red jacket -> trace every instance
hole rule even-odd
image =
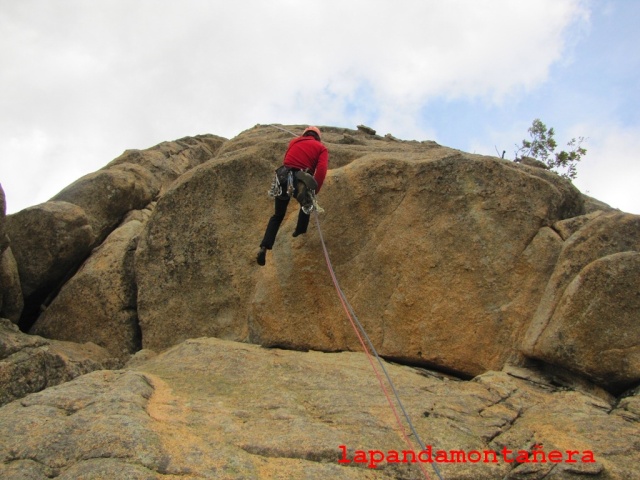
[[[312,136],[301,136],[290,141],[289,146],[284,158],[284,165],[288,167],[303,169],[308,169],[318,184],[317,194],[320,190],[327,172],[329,155],[326,147]]]

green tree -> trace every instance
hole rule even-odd
[[[553,128],[549,128],[539,119],[535,119],[528,131],[532,140],[523,140],[521,145],[516,152],[516,161],[524,157],[530,157],[542,162],[550,169],[561,175],[563,177],[572,180],[577,177],[577,164],[588,151],[581,146],[585,139],[584,137],[573,138],[567,143],[568,151],[564,150],[556,153],[557,142],[554,137],[555,133]]]

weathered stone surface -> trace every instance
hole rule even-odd
[[[121,221],[126,213],[132,210],[141,209],[154,200],[159,192],[160,184],[148,170],[138,165],[123,163],[87,175],[78,180],[53,197],[53,201],[64,201],[77,205],[83,209],[89,218],[98,242],[102,241]]]
[[[598,211],[608,211],[606,212],[615,211],[620,211],[614,208],[607,204],[599,200],[584,194],[581,196],[583,196],[585,207],[585,213],[590,213]]]
[[[241,199],[252,176],[254,186],[259,182],[256,177],[269,178],[269,167],[241,159],[217,163],[211,162],[183,176],[174,187],[165,194],[159,202],[140,241],[136,257],[136,277],[138,288],[138,315],[143,334],[143,347],[160,350],[188,338],[207,335],[238,340],[247,336],[247,325],[237,317],[245,307],[251,290],[251,277],[254,272],[250,268],[251,238],[259,227],[259,211]],[[183,200],[191,204],[189,209],[181,208]]]
[[[146,378],[141,374],[101,371],[84,376],[78,381],[51,388],[10,404],[2,408],[2,430],[13,432],[9,438],[0,439],[0,476],[7,479],[82,478],[101,478],[99,474],[120,471],[116,476],[103,478],[156,478],[157,469],[168,461],[163,453],[159,438],[148,426],[152,421],[144,409],[153,390]],[[25,466],[30,467],[32,476],[24,477],[22,471]],[[150,470],[145,467],[154,467],[156,471]]]
[[[105,168],[109,168],[124,164],[134,164],[145,168],[159,181],[161,193],[178,177],[189,170],[211,159],[228,139],[213,135],[199,135],[194,137],[187,137],[171,142],[164,142],[147,150],[128,150],[108,164]]]
[[[368,146],[336,144],[345,132],[324,129],[322,139],[348,163],[330,171],[319,200],[327,212],[322,218],[324,232],[339,280],[377,347],[387,356],[432,365],[472,375],[501,366],[517,351],[511,346],[534,311],[561,245],[549,230],[539,237],[540,231],[559,220],[582,213],[580,192],[553,173],[492,158],[468,155],[439,146],[366,139]],[[297,208],[292,204],[266,268],[255,267],[255,251],[273,207],[263,193],[290,137],[277,130],[261,127],[228,141],[219,152],[225,157],[192,170],[161,198],[139,246],[136,271],[139,288],[139,310],[144,346],[158,351],[186,338],[204,335],[300,349],[339,350],[356,348],[325,267],[314,225],[306,236],[290,239]]]
[[[580,271],[563,292],[562,297],[549,322],[537,340],[535,349],[536,357],[556,365],[560,365],[583,374],[615,391],[622,391],[640,382],[640,299],[640,252],[624,252],[606,256],[590,263]]]
[[[528,356],[555,363],[564,358],[560,364],[589,375],[593,380],[610,387],[628,386],[638,374],[637,347],[638,309],[638,277],[635,253],[640,252],[640,216],[618,212],[607,212],[596,217],[576,231],[564,244],[555,269],[524,338],[522,350]],[[601,370],[593,367],[603,353],[607,360],[601,366]],[[588,343],[592,345],[584,352],[574,351],[580,345],[586,347]],[[572,325],[592,330],[579,333]],[[571,347],[563,347],[565,341],[578,342]],[[607,344],[605,339],[616,340],[621,343]],[[605,379],[602,375],[605,370],[611,372]],[[614,364],[621,370],[610,371]],[[591,366],[583,365],[587,358],[592,358],[588,362]],[[614,254],[630,252],[622,257]],[[567,339],[568,330],[574,330]]]
[[[13,253],[17,264],[24,296],[28,297],[39,291],[54,288],[86,258],[95,239],[94,232],[84,211],[79,207],[68,202],[50,201],[7,216],[6,228],[11,241]]]
[[[19,322],[24,304],[18,271],[16,262],[10,247],[4,250],[0,255],[0,317],[7,318],[15,323]]]
[[[99,369],[116,367],[116,361],[103,349],[93,344],[82,345],[69,342],[50,341],[38,336],[24,334],[7,319],[0,319],[0,406],[27,395],[70,380],[78,376]]]
[[[10,243],[5,230],[6,204],[5,194],[1,184],[0,185],[0,255],[8,247]]]
[[[572,235],[583,226],[604,213],[603,211],[600,210],[586,214],[559,221],[553,224],[552,228],[559,234],[563,241],[567,240]]]
[[[104,239],[116,225],[120,223],[126,213],[132,210],[142,209],[159,195],[178,177],[192,168],[212,158],[215,153],[226,140],[221,137],[206,135],[165,142],[145,150],[128,150],[100,170],[87,175],[61,191],[51,200],[64,200],[82,207],[90,218],[98,241]]]
[[[0,318],[7,318],[11,320],[15,323],[19,321],[24,303],[22,293],[17,267],[6,231],[5,225],[6,221],[6,207],[5,194],[0,184]]]
[[[20,327],[27,330],[39,315],[41,306],[46,306],[55,295],[62,284],[88,256],[92,248],[99,245],[130,211],[145,208],[179,176],[188,170],[212,158],[227,139],[211,135],[201,135],[172,142],[165,142],[146,150],[129,150],[102,169],[87,175],[65,188],[50,201],[10,216],[7,221],[7,231],[15,246],[14,251],[22,283],[23,293],[27,301]]]
[[[5,479],[100,478],[121,474],[111,478],[159,479],[164,478],[284,478],[411,479],[426,478],[416,464],[380,462],[374,470],[363,463],[340,464],[341,445],[346,445],[347,459],[354,460],[355,450],[399,451],[409,449],[363,353],[292,352],[212,339],[198,339],[185,342],[128,371],[94,372],[0,408],[0,428],[13,434],[0,437],[0,476]],[[407,367],[385,364],[423,445],[461,459],[456,463],[441,463],[437,466],[446,480],[463,480],[543,478],[620,480],[634,477],[640,456],[637,437],[640,405],[636,394],[616,403],[550,385],[541,375],[492,371],[466,382]],[[530,451],[538,444],[547,457],[553,449],[561,452],[561,462],[511,462],[520,451]],[[461,462],[471,451],[496,453],[496,462]],[[429,478],[436,478],[430,464],[425,464]],[[567,450],[575,452],[571,464]]]
[[[560,248],[557,240],[531,244],[541,229],[563,215],[560,208],[567,200],[552,184],[497,160],[452,155],[446,151],[433,151],[433,157],[411,162],[370,159],[358,160],[330,177],[323,200],[328,213],[322,227],[339,280],[370,336],[384,355],[408,361],[426,363],[472,375],[501,366],[513,351],[507,346],[523,327],[522,320],[530,316],[550,272],[547,262],[531,261],[531,248],[537,257],[554,260]],[[316,235],[313,231],[307,239],[290,241],[287,237],[274,251],[271,271],[259,278],[251,314],[252,342],[323,349],[352,347],[343,340],[350,337],[327,276],[319,274],[324,268]],[[290,322],[282,322],[282,318],[290,318],[297,305],[307,313]],[[533,289],[523,290],[520,284],[529,274]],[[300,250],[291,250],[301,244]]]
[[[54,339],[83,343],[92,342],[105,348],[113,355],[124,360],[141,348],[140,330],[138,325],[136,301],[136,287],[133,266],[134,255],[140,233],[151,211],[147,210],[133,215],[107,237],[101,246],[96,249],[71,280],[68,281],[54,300],[38,319],[32,328],[31,333]]]
[[[159,201],[140,240],[136,254],[136,281],[138,288],[138,316],[143,335],[143,347],[160,350],[188,338],[211,335],[232,339],[238,339],[247,337],[247,324],[236,320],[236,315],[245,308],[252,288],[254,270],[250,268],[257,231],[262,228],[263,216],[254,203],[260,197],[266,197],[266,191],[280,154],[288,141],[286,135],[273,128],[275,139],[257,143],[251,135],[249,139],[243,137],[223,145],[216,159],[199,166],[180,177]],[[166,336],[167,328],[171,331],[172,340]]]

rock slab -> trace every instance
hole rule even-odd
[[[380,462],[375,469],[354,460],[357,450],[401,451],[407,447],[369,363],[362,353],[294,352],[208,338],[189,340],[127,370],[94,372],[0,407],[0,429],[14,433],[0,438],[0,476],[5,479],[94,478],[120,471],[130,479],[278,478],[417,479],[426,477],[415,463]],[[575,462],[492,462],[451,462],[438,464],[443,477],[449,480],[477,480],[501,478],[618,479],[634,478],[640,456],[637,435],[640,412],[640,396],[631,394],[618,402],[551,385],[545,378],[523,369],[482,374],[471,381],[461,381],[424,370],[385,364],[422,442],[444,452],[498,451],[531,451],[539,444],[547,453],[558,449],[567,460],[567,450],[580,452]],[[592,452],[593,461],[582,461],[585,452]],[[345,456],[351,463],[338,463]]]
[[[105,350],[92,343],[81,344],[46,339],[38,336],[24,334],[9,320],[0,318],[0,406],[33,393],[66,382],[86,373],[100,369],[117,367],[117,361]]]

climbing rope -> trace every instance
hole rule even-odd
[[[342,305],[380,385],[382,390],[393,413],[403,438],[408,447],[413,451],[413,445],[410,440],[402,421],[380,374],[372,358],[371,351],[375,357],[392,391],[398,405],[414,437],[422,450],[426,449],[417,432],[401,400],[393,382],[387,371],[382,360],[346,297],[339,284],[328,253],[320,225],[318,213],[325,211],[318,206],[314,195],[314,216],[326,263],[333,283]],[[435,462],[431,463],[435,473],[440,480],[444,480]],[[419,467],[427,480],[430,478],[422,463],[418,462]],[[293,132],[273,124],[268,125],[296,136]]]
[[[403,424],[381,376],[372,358],[371,353],[372,351],[392,391],[398,405],[414,437],[422,450],[425,450],[425,446],[421,440],[401,400],[393,382],[386,369],[383,362],[366,332],[346,297],[339,284],[328,253],[320,225],[318,212],[316,211],[314,216],[326,263],[333,283],[339,296],[340,301],[361,344],[369,362],[377,378],[383,392],[392,410],[403,437],[410,449],[413,449],[413,445],[409,439]],[[436,464],[432,463],[434,471],[440,480],[444,480]],[[426,479],[430,478],[421,462],[418,464]]]
[[[282,127],[278,126],[274,124],[270,124],[267,126],[270,126],[288,133],[295,137],[299,136],[298,135]]]

